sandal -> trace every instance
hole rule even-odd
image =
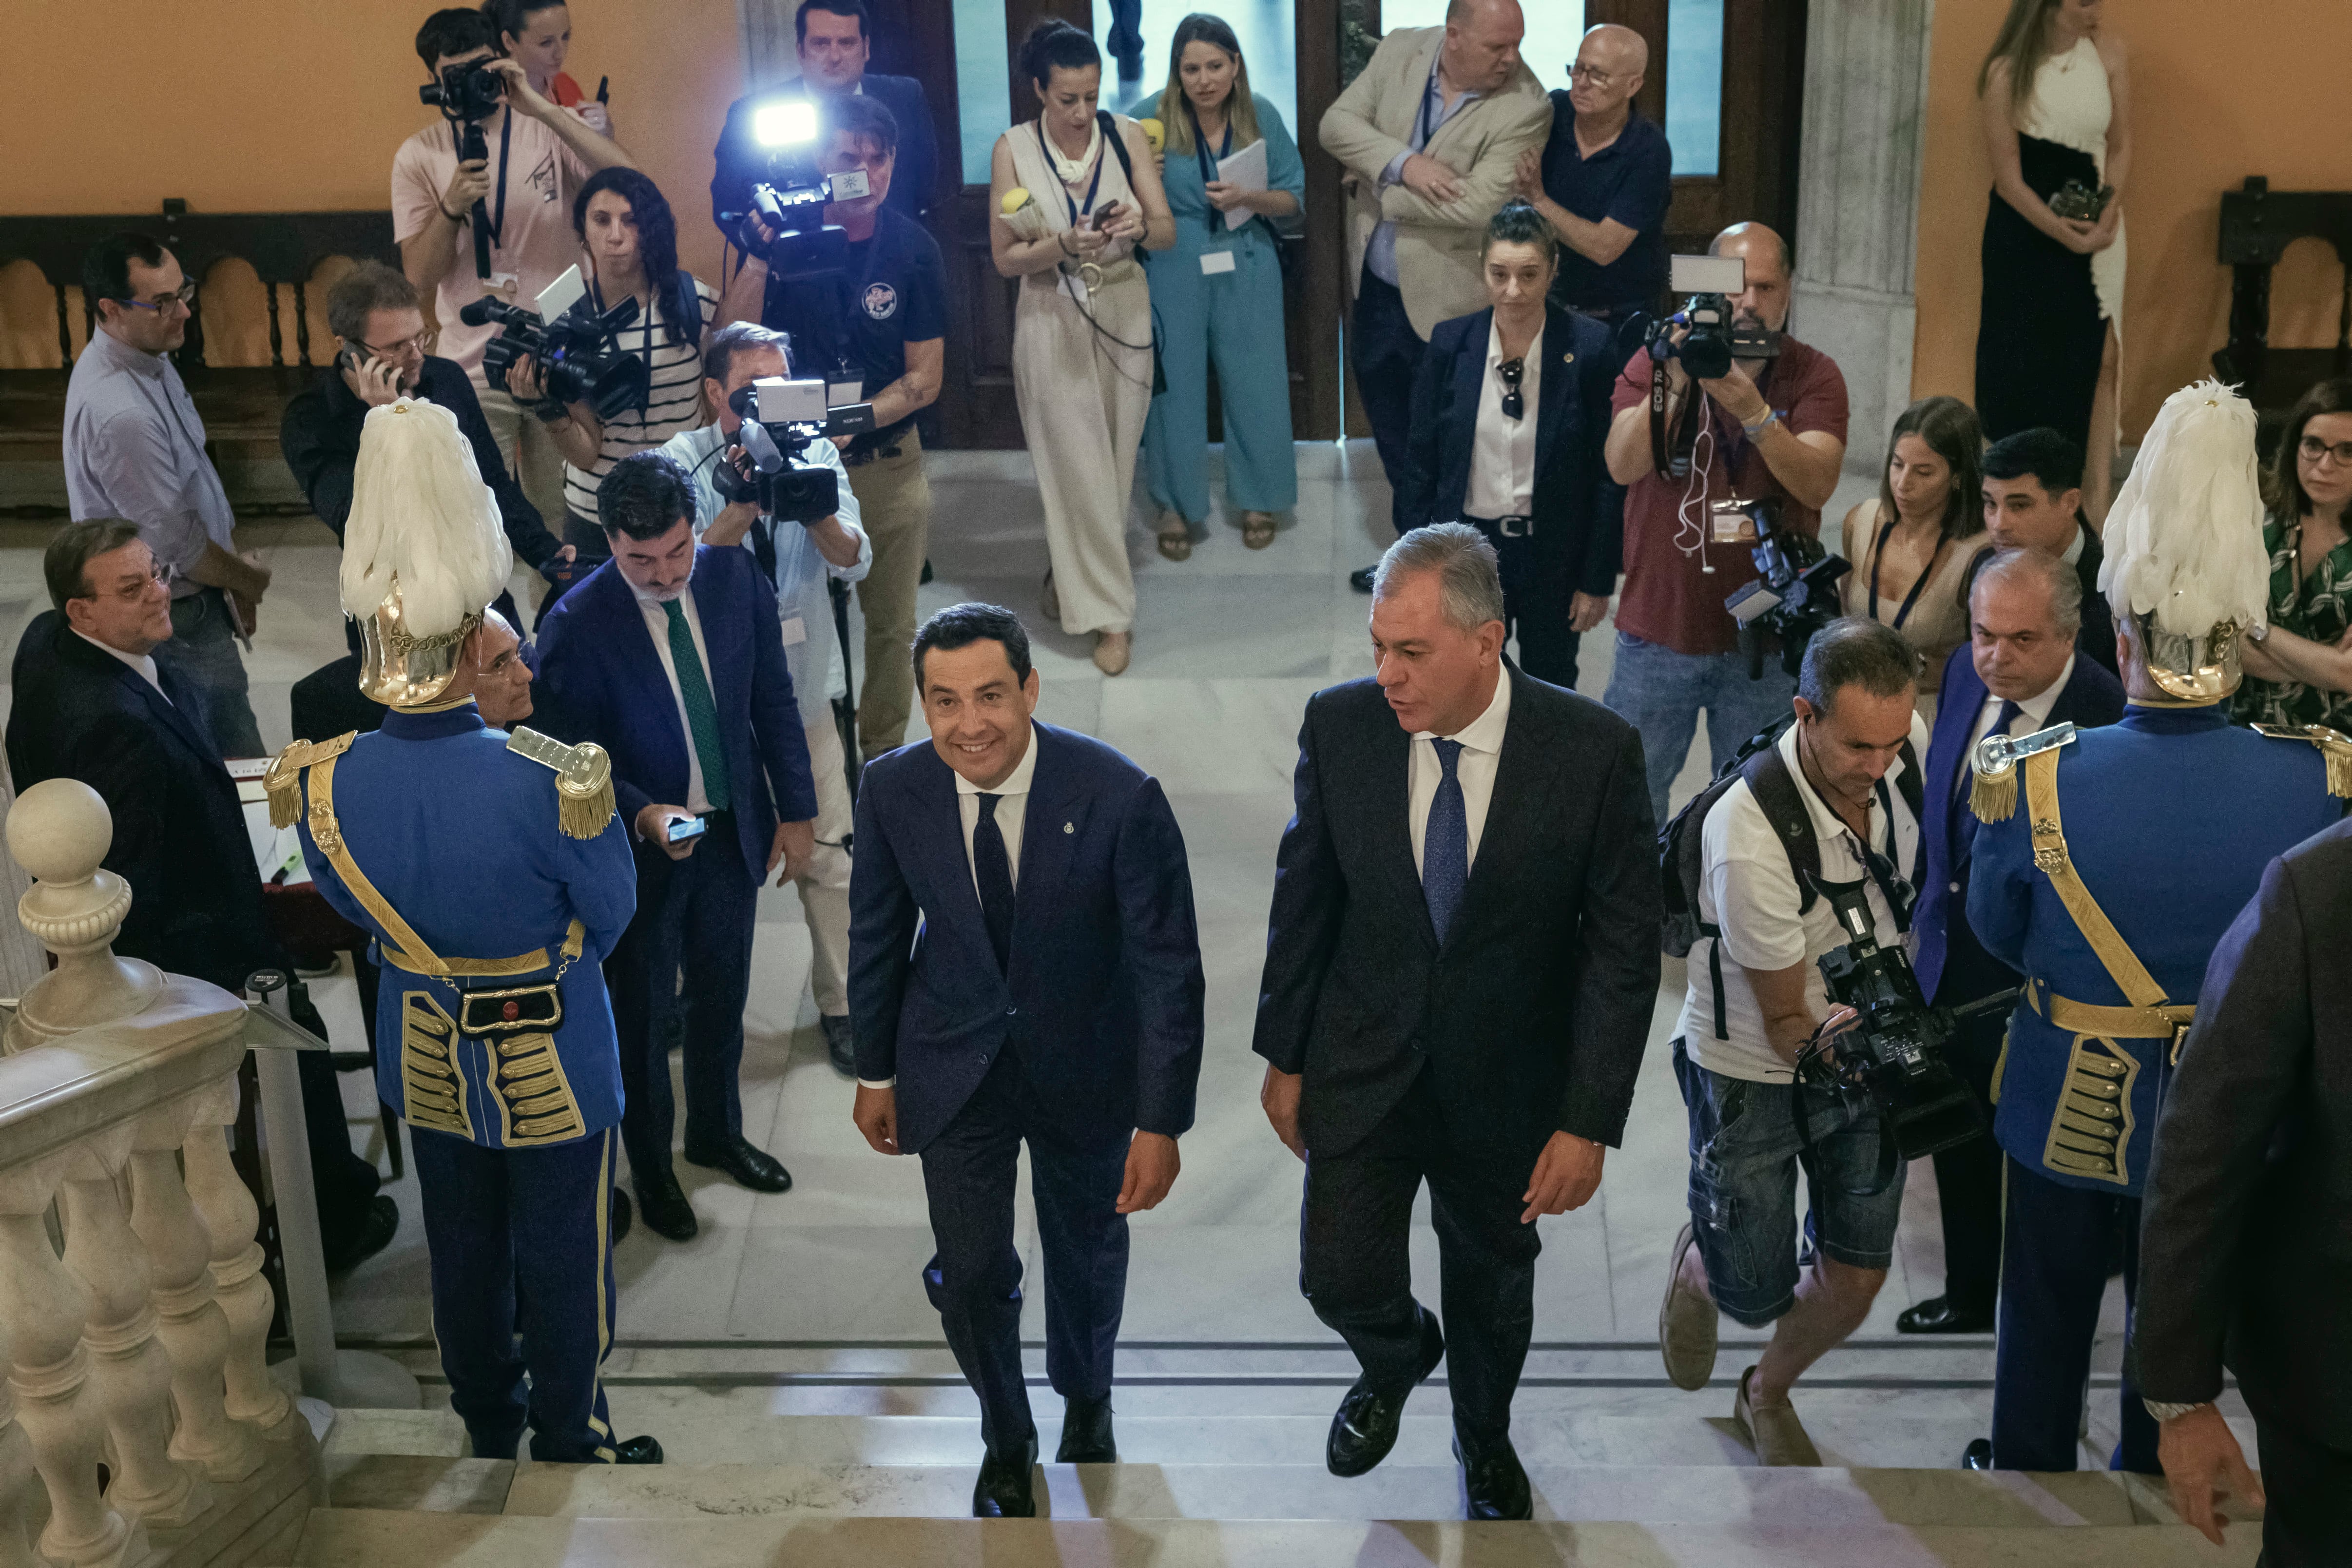
[[[1242,520],[1244,542],[1246,548],[1256,550],[1266,548],[1275,541],[1276,531],[1276,520],[1272,513],[1257,510],[1244,511]]]
[[[1158,552],[1165,558],[1172,562],[1182,562],[1188,560],[1192,551],[1192,543],[1188,526],[1180,519],[1174,519],[1155,535]]]

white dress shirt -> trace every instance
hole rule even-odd
[[[676,702],[678,723],[688,762],[688,797],[682,804],[686,809],[700,816],[713,809],[706,793],[704,777],[670,647],[667,613],[664,602],[632,582],[628,584],[640,606],[650,637]],[[705,677],[715,697],[715,679],[689,583],[677,597]]]
[[[1003,839],[1011,877],[1017,892],[1025,811],[1035,766],[1037,748],[1034,729],[1022,759],[1003,782],[986,792],[958,773],[955,778],[960,817],[968,864],[972,867],[975,894],[980,891],[972,853],[974,835],[980,817],[980,795],[984,793],[999,797],[993,816]]]
[[[1506,390],[1498,369],[1506,359],[1498,324],[1491,327],[1486,373],[1478,404],[1469,478],[1464,503],[1466,515],[1486,520],[1532,515],[1538,399],[1543,336],[1540,327],[1524,354],[1520,389],[1524,401],[1523,416],[1515,420],[1503,414],[1502,402]]]
[[[2070,679],[2075,666],[2075,658],[2071,654],[2058,677],[2051,685],[2032,697],[2020,701],[2020,713],[2011,721],[2008,732],[2012,735],[2030,735],[2045,726],[2048,716]],[[2003,700],[1990,693],[1972,728],[1967,756],[1972,756],[1976,744],[1987,736],[2000,711]],[[1967,781],[1971,771],[1965,763],[1959,771],[1960,780]]]
[[[73,634],[123,663],[144,679],[158,693],[169,698],[161,686],[156,663],[151,655],[133,655],[89,637],[77,628]]]
[[[1450,737],[1464,746],[1456,761],[1456,777],[1463,794],[1466,823],[1468,858],[1465,868],[1474,868],[1492,794],[1510,709],[1510,679],[1507,670],[1498,670],[1495,694],[1481,716]],[[1409,828],[1417,875],[1423,868],[1426,826],[1433,797],[1443,778],[1443,768],[1435,751],[1433,731],[1415,732],[1409,749]]]

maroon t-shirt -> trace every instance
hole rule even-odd
[[[1748,544],[1716,544],[1710,537],[1707,501],[1733,498],[1779,500],[1781,524],[1817,537],[1822,514],[1795,501],[1780,484],[1737,420],[1709,404],[1712,441],[1700,437],[1708,463],[1703,491],[1696,472],[1681,480],[1662,479],[1653,468],[1628,489],[1623,510],[1623,584],[1614,617],[1617,630],[1684,654],[1710,655],[1737,650],[1737,624],[1725,607],[1726,597],[1758,576]],[[1848,425],[1847,392],[1841,372],[1828,355],[1785,336],[1780,355],[1768,363],[1758,388],[1793,434],[1822,430],[1844,442]],[[1638,350],[1618,377],[1612,398],[1614,411],[1646,405],[1651,387],[1651,359]],[[1687,522],[1679,516],[1688,497]]]

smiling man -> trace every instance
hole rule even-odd
[[[1376,675],[1320,691],[1307,704],[1295,786],[1296,814],[1281,842],[1254,1049],[1269,1062],[1261,1098],[1276,1134],[1308,1164],[1302,1226],[1302,1287],[1319,1319],[1345,1337],[1363,1368],[1332,1420],[1326,1465],[1341,1477],[1365,1474],[1388,1454],[1411,1390],[1447,1357],[1456,1441],[1472,1519],[1531,1518],[1530,1486],[1508,1439],[1511,1402],[1530,1341],[1538,1217],[1579,1208],[1598,1190],[1605,1149],[1621,1142],[1656,989],[1662,900],[1640,744],[1633,727],[1595,702],[1528,677],[1502,662],[1504,600],[1494,547],[1473,527],[1451,522],[1407,531],[1378,565],[1370,624]],[[1431,1187],[1446,1323],[1413,1300],[1406,1243],[1418,1187]]]
[[[1024,626],[1008,609],[965,603],[932,615],[913,639],[912,669],[932,738],[869,763],[860,788],[852,888],[851,998],[858,1074],[855,1123],[877,1152],[919,1154],[937,1249],[923,1276],[960,1366],[981,1400],[985,1450],[972,1498],[975,1517],[1030,1517],[1037,1437],[1024,1377],[1020,1337],[1022,1263],[1013,1240],[1018,1154],[1027,1142],[1045,1273],[1048,1380],[1066,1402],[1056,1463],[1116,1461],[1109,1393],[1128,1267],[1128,1215],[1156,1206],[1179,1175],[1178,1138],[1191,1127],[1202,1046],[1204,985],[1184,843],[1159,783],[1099,742],[1033,720],[1040,689]]]

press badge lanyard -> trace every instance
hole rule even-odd
[[[1213,160],[1205,143],[1195,110],[1188,97],[1185,109],[1192,121],[1196,157],[1204,186],[1217,179],[1219,174],[1217,163],[1231,153],[1233,135],[1229,99],[1228,117],[1222,145]],[[1212,233],[1223,232],[1227,226],[1225,212],[1211,204],[1207,226]]]
[[[1070,224],[1073,228],[1077,226],[1082,217],[1090,216],[1101,180],[1105,149],[1098,146],[1094,163],[1093,174],[1087,188],[1085,205],[1082,208],[1069,192],[1066,182],[1061,183],[1060,187],[1068,208]],[[1041,117],[1034,125],[1049,169],[1057,168],[1053,151],[1047,144]]]
[[[486,229],[492,247],[501,246],[508,184],[508,161],[511,147],[511,130],[512,110],[508,106],[502,121],[495,212],[491,214]]]
[[[1939,563],[1948,542],[1939,540],[1936,552],[1906,596],[1891,625],[1894,629],[1901,629]],[[1880,570],[1884,546],[1896,523],[1891,521],[1882,526],[1874,543],[1868,603],[1871,618],[1878,617]]]

